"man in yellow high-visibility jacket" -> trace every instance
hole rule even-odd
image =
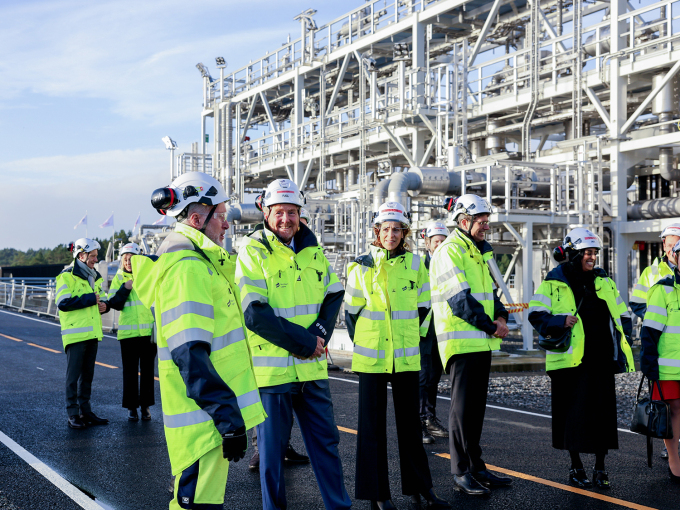
[[[451,465],[455,488],[470,495],[484,495],[490,492],[489,487],[509,485],[512,479],[497,476],[487,470],[481,456],[480,442],[485,412],[492,351],[500,349],[501,339],[507,335],[507,312],[495,294],[495,285],[486,262],[494,254],[484,235],[489,229],[490,207],[486,201],[472,193],[458,198],[454,206],[453,218],[458,227],[435,251],[430,266],[430,279],[432,287],[432,301],[437,339],[443,366],[451,375],[451,403],[449,415],[449,439],[451,455]]]
[[[158,347],[159,373],[165,435],[175,484],[170,509],[217,509],[223,506],[229,463],[243,458],[247,448],[246,431],[263,421],[265,417],[255,379],[238,292],[233,278],[234,261],[221,246],[228,226],[226,204],[228,197],[218,180],[201,172],[189,172],[174,180],[170,187],[156,190],[152,197],[152,205],[161,212],[178,218],[174,232],[167,236],[157,252],[158,261],[137,255],[131,258],[135,292],[146,309],[154,306]]]
[[[339,434],[334,421],[324,348],[331,338],[344,294],[344,290],[312,232],[298,220],[303,200],[302,195],[295,183],[287,179],[277,179],[266,188],[263,201],[264,225],[259,225],[246,241],[238,256],[236,277],[239,285],[257,381],[268,418],[257,427],[258,445],[260,456],[260,478],[264,510],[286,508],[283,460],[295,412],[326,509],[350,509],[351,503],[344,485],[343,472],[338,452]]]
[[[67,358],[66,397],[69,428],[82,429],[89,425],[103,425],[108,423],[107,419],[99,418],[92,412],[90,404],[91,388],[94,372],[98,343],[103,337],[101,315],[109,310],[105,294],[102,290],[102,276],[93,268],[97,262],[99,243],[91,239],[81,238],[74,243],[73,250],[74,262],[57,276],[55,299],[58,308],[63,343]]]

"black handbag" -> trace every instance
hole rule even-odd
[[[569,349],[571,340],[572,328],[565,328],[566,330],[558,337],[552,337],[549,335],[546,337],[540,337],[538,342],[540,347],[545,350],[560,353],[566,352]],[[575,313],[577,315],[584,298],[581,299]]]
[[[665,439],[671,439],[673,436],[671,421],[670,408],[669,404],[665,402],[660,385],[658,381],[649,381],[649,395],[641,399],[640,395],[644,381],[646,376],[643,375],[639,386],[635,403],[633,409],[633,414],[630,427],[630,431],[646,436],[647,440],[647,454],[648,466],[652,468],[652,457],[653,451],[652,438]],[[656,383],[662,401],[652,400],[652,387]]]

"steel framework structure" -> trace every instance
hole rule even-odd
[[[368,0],[360,7],[320,27],[311,8],[298,16],[301,37],[229,74],[221,65],[219,79],[203,71],[202,141],[212,128],[214,144],[210,156],[205,142],[195,155],[212,157],[210,172],[223,182],[237,210],[233,218],[247,224],[258,215],[243,205],[246,193],[259,192],[273,178],[290,177],[306,192],[315,231],[341,273],[345,261],[364,250],[372,235],[370,217],[384,199],[398,200],[411,210],[416,228],[433,219],[446,219],[442,197],[474,191],[494,205],[492,240],[499,253],[511,255],[504,275],[492,267],[508,301],[526,303],[551,265],[550,251],[570,227],[586,225],[598,230],[608,246],[602,261],[624,294],[659,246],[647,244],[643,251],[631,251],[635,241],[654,242],[665,225],[680,216],[677,183],[680,177],[675,154],[680,151],[678,72],[680,68],[680,0],[641,1],[637,8],[626,0]],[[533,348],[532,331],[524,316],[517,314],[527,350]],[[514,290],[504,285],[514,276]]]

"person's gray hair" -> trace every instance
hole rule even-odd
[[[472,221],[474,220],[474,216],[467,214],[460,214],[457,219],[457,220],[453,221],[456,227],[460,227],[461,225],[461,221],[465,219]]]
[[[189,219],[193,213],[203,214],[208,214],[210,206],[203,204],[197,203],[193,203],[189,205],[179,214],[177,218],[180,223],[189,224]]]

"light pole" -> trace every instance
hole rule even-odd
[[[174,181],[174,151],[178,144],[168,136],[166,136],[161,139],[165,143],[166,149],[170,150],[171,156],[171,163],[170,168],[171,172],[170,177],[170,182]]]

